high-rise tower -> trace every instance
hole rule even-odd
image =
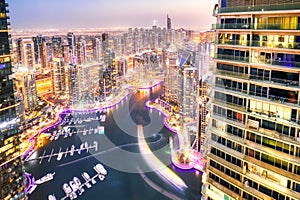
[[[18,105],[14,98],[14,87],[12,75],[12,70],[10,50],[10,44],[8,30],[7,14],[8,12],[7,8],[8,4],[4,0],[0,0],[0,33],[0,41],[1,45],[0,52],[0,119],[0,188],[0,199],[26,199],[25,192],[25,187],[22,164],[20,154],[20,142],[18,124],[16,109]]]
[[[168,15],[167,13],[167,30],[171,30],[172,29],[171,20],[171,19]]]
[[[212,94],[211,115],[210,125],[208,131],[208,140],[204,143],[208,145],[208,157],[206,169],[206,174],[203,178],[204,185],[202,191],[205,195],[202,199],[262,199],[267,200],[271,199],[294,200],[299,199],[300,195],[300,86],[300,42],[300,0],[294,0],[219,0],[219,4],[215,6],[214,14],[217,18],[217,23],[214,27],[216,31],[217,44],[215,60],[214,79]]]
[[[76,39],[74,34],[73,32],[69,32],[67,35],[67,39],[69,47],[69,51],[71,58],[75,57],[76,53],[76,42],[75,38]]]

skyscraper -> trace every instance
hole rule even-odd
[[[43,43],[44,39],[43,39],[42,35],[37,35],[37,36],[32,38],[33,42],[34,50],[34,59],[35,63],[33,63],[39,67],[41,67],[40,65],[42,64],[43,52]]]
[[[28,39],[30,38],[26,39],[22,39],[21,46],[21,54],[22,64],[24,67],[28,67],[31,70],[35,69],[35,63],[34,46],[32,39]]]
[[[168,15],[167,13],[167,30],[171,30],[172,29],[171,20],[171,19]]]
[[[257,0],[253,1],[237,0],[219,0],[219,4],[215,8],[214,14],[217,18],[217,23],[214,27],[216,31],[217,45],[214,74],[212,109],[207,143],[209,148],[206,170],[206,174],[203,178],[204,185],[202,191],[205,195],[202,199],[271,199],[294,200],[299,199],[300,195],[300,122],[300,96],[299,92],[300,58],[299,44],[300,40],[299,30],[300,26],[300,0],[280,0]]]
[[[69,32],[67,35],[67,39],[69,47],[69,52],[72,59],[75,55],[76,49],[76,43],[75,36],[73,32]]]
[[[16,108],[18,105],[14,98],[14,87],[12,75],[12,69],[9,43],[7,8],[8,4],[4,0],[0,0],[0,28],[1,32],[0,37],[1,47],[0,52],[1,56],[0,61],[0,189],[0,199],[26,199],[25,192],[25,185],[22,164],[20,154],[20,142],[18,125],[18,121],[16,112]]]
[[[53,36],[52,41],[52,48],[53,58],[61,58],[63,57],[62,42],[62,38],[59,36]]]

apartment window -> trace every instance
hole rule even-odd
[[[269,196],[271,196],[271,190],[261,185],[260,184],[259,191]]]
[[[278,37],[278,42],[284,42],[284,35],[283,37],[282,35]]]

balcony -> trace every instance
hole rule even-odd
[[[224,60],[234,61],[246,63],[249,63],[249,57],[245,57],[232,55],[216,54],[215,57],[215,59],[219,59]]]
[[[221,39],[217,40],[216,44],[221,45],[236,45],[245,46],[249,46],[249,41],[246,43],[244,43],[239,40],[230,40]]]
[[[249,24],[235,23],[232,23],[228,24],[212,24],[212,29],[215,29],[213,30],[218,29],[253,29],[254,25],[253,27],[253,24]]]
[[[292,197],[298,199],[298,193],[292,190],[288,189],[282,185],[281,185],[280,181],[281,180],[276,177],[268,174],[269,175],[265,175],[261,173],[257,172],[247,172],[247,177],[260,183],[264,185],[268,185],[272,187],[273,188],[277,188],[281,193],[288,194],[294,196]]]
[[[214,71],[215,74],[224,76],[228,76],[236,78],[249,80],[250,76],[248,74],[235,72],[226,70],[216,69]]]
[[[300,28],[299,24],[287,24],[289,25],[283,24],[272,24],[270,23],[266,24],[240,23],[226,23],[228,24],[223,23],[221,24],[214,24],[212,25],[212,29],[230,29],[249,30],[289,30],[300,30]]]
[[[276,78],[272,78],[261,76],[255,75],[251,75],[250,78],[250,80],[257,80],[258,82],[262,82],[269,83],[273,85],[275,85],[287,87],[294,87],[292,88],[298,89],[300,87],[299,82],[299,81],[283,79]]]
[[[298,182],[300,181],[300,177],[293,173],[275,166],[262,161],[252,157],[245,155],[244,158],[244,160],[250,163],[255,163],[255,165],[259,167],[264,168],[273,172],[289,179],[294,180]]]
[[[247,186],[244,184],[238,181],[232,177],[216,169],[211,166],[209,166],[208,169],[210,171],[217,175],[217,176],[222,178],[228,181],[232,184],[233,184],[238,187],[246,191],[250,194],[254,195],[261,199],[268,200],[272,200],[274,199],[265,194],[251,187]]]
[[[284,134],[278,132],[274,130],[265,129],[265,128],[258,127],[258,129],[253,127],[248,124],[250,123],[247,123],[246,128],[252,131],[253,132],[264,135],[270,136],[270,137],[285,141],[289,142],[293,144],[298,145],[298,142],[297,138],[290,137]]]
[[[225,106],[230,109],[239,111],[244,112],[246,112],[246,108],[237,104],[232,103],[222,100],[215,98],[213,99],[213,103],[221,106],[227,105]]]
[[[256,64],[256,63],[261,64],[266,64],[280,66],[291,68],[300,68],[300,62],[296,61],[291,61],[277,60],[273,60],[269,59],[264,61],[251,62],[251,63]]]
[[[244,89],[233,87],[223,85],[225,84],[220,84],[216,83],[215,85],[217,90],[223,91],[229,93],[239,95],[244,97],[247,93],[247,90],[242,90]]]
[[[283,96],[278,96],[271,94],[268,97],[267,94],[263,94],[263,95],[259,92],[257,93],[253,91],[250,91],[249,94],[250,97],[257,99],[271,102],[278,103],[286,105],[293,107],[300,107],[298,100],[294,98],[287,98]]]
[[[230,118],[226,116],[220,115],[216,113],[213,113],[212,117],[216,119],[224,122],[230,124],[232,124],[239,127],[244,128],[245,128],[245,124],[241,121],[231,118]]]
[[[300,3],[287,3],[285,4],[271,4],[248,6],[244,6],[219,8],[217,12],[220,13],[224,13],[241,12],[255,12],[262,11],[260,12],[267,11],[292,10],[299,10],[300,8]]]
[[[259,41],[256,40],[252,41],[252,42],[251,46],[256,47],[263,47],[270,48],[291,49],[300,49],[300,43],[296,42],[284,43],[272,44],[270,41],[270,43],[267,41]]]

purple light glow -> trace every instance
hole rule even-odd
[[[95,108],[91,109],[82,110],[68,109],[63,110],[58,116],[59,120],[55,123],[43,129],[39,132],[30,138],[31,146],[22,156],[23,159],[25,159],[34,148],[34,141],[36,137],[40,134],[50,130],[54,128],[60,124],[63,120],[61,116],[61,115],[69,113],[83,112],[87,111],[91,112],[103,110],[113,108],[115,107],[123,101],[131,94],[129,90],[126,95],[120,100],[114,104],[104,107]],[[150,86],[146,88],[140,88],[143,89],[150,89],[159,85],[163,83],[163,81],[161,81],[152,86]]]
[[[66,109],[61,112],[58,116],[59,120],[55,123],[43,129],[39,132],[33,136],[29,139],[31,143],[31,145],[29,149],[22,155],[22,159],[26,159],[26,158],[29,154],[34,148],[34,141],[36,137],[40,134],[50,130],[54,128],[60,124],[63,120],[61,116],[62,115],[67,113],[76,112],[82,112],[87,111],[91,112],[94,111],[103,110],[107,109],[112,108],[119,104],[123,101],[128,97],[130,93],[128,92],[121,100],[116,103],[109,106],[98,108],[89,109],[85,110],[80,110]]]
[[[28,184],[25,190],[26,194],[30,193],[29,192],[28,190],[29,190],[31,186],[35,185],[35,181],[34,177],[30,174],[26,172],[25,173],[25,177],[27,178],[28,182]]]
[[[190,165],[188,168],[186,165],[181,165],[178,163],[173,162],[173,159],[171,159],[172,164],[175,168],[177,171],[182,170],[184,171],[182,172],[193,172],[194,170],[203,171],[203,170],[205,163],[201,163],[201,159],[197,160],[196,161],[196,162],[191,169]],[[178,134],[177,130],[176,129],[171,127],[167,122],[167,116],[164,112],[153,106],[151,106],[149,105],[150,101],[147,101],[145,105],[146,108],[149,109],[153,109],[163,114],[164,116],[164,124],[167,129],[176,134]]]

